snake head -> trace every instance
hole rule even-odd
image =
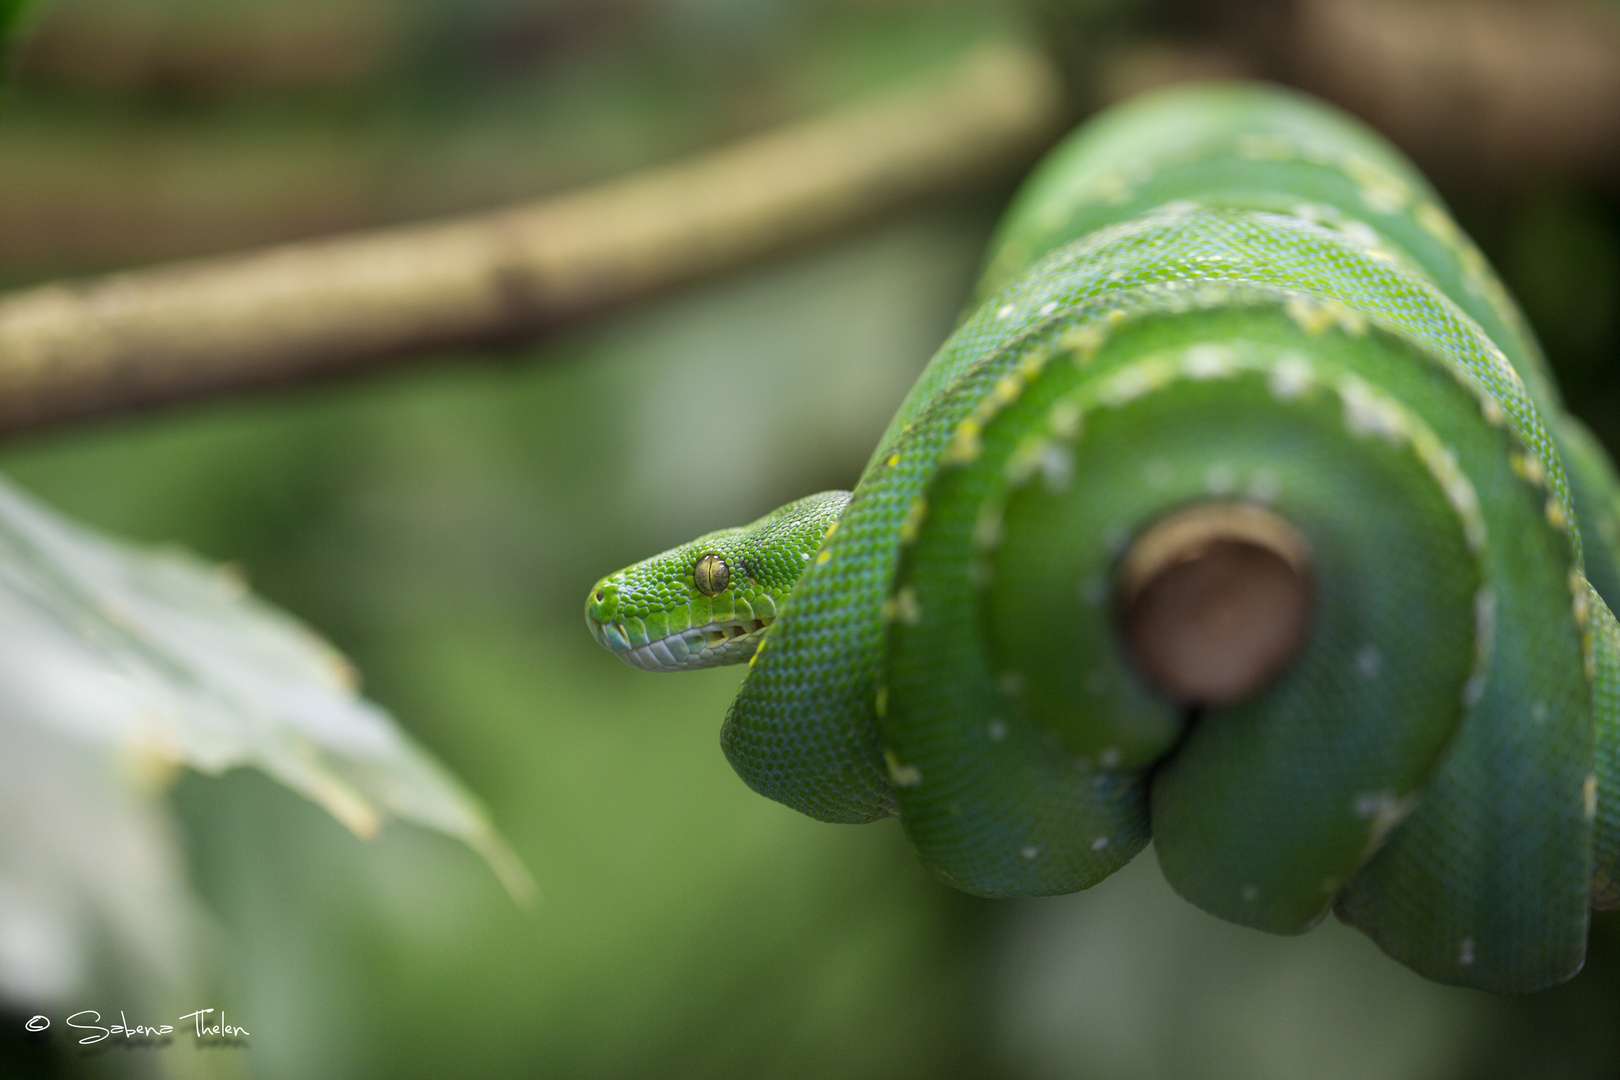
[[[849,492],[829,491],[796,500],[746,526],[715,531],[601,579],[593,588],[585,607],[586,622],[597,642],[633,666],[652,671],[686,670],[742,662],[751,658],[791,590],[851,498]]]

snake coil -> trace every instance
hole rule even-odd
[[[988,897],[1066,893],[1097,884],[1153,840],[1165,877],[1185,898],[1230,921],[1286,935],[1307,930],[1331,910],[1425,977],[1507,993],[1540,990],[1580,970],[1591,907],[1620,905],[1619,629],[1606,601],[1620,598],[1620,488],[1602,451],[1565,411],[1530,334],[1505,290],[1417,172],[1376,136],[1327,107],[1273,88],[1220,84],[1164,92],[1108,111],[1054,150],[1018,195],[993,244],[977,305],[919,377],[852,494],[812,495],[744,528],[715,533],[602,580],[586,608],[597,639],[638,666],[661,669],[749,659],[751,666],[721,733],[726,756],[753,789],[824,821],[860,822],[898,814],[925,865],[950,885]]]

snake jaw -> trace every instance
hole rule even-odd
[[[752,656],[773,619],[755,618],[744,620],[729,620],[708,623],[633,646],[621,628],[614,626],[605,627],[597,639],[627,663],[646,671],[667,671],[690,670],[746,661]],[[623,645],[614,645],[614,639],[622,641]]]
[[[616,655],[623,655],[633,648],[623,626],[617,623],[603,623],[588,617],[587,619],[591,632],[598,643]]]
[[[585,619],[596,642],[632,666],[649,671],[691,670],[748,661],[753,656],[766,629],[776,619],[776,599],[763,592],[745,596],[727,594],[666,608],[650,610],[632,594],[628,612],[620,585],[604,580],[586,604]],[[692,627],[693,615],[704,621]]]
[[[851,498],[849,491],[829,491],[799,499],[746,526],[716,531],[599,580],[586,600],[584,616],[595,641],[630,665],[648,671],[690,670],[750,661],[803,570]]]

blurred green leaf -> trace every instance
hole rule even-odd
[[[339,654],[296,621],[252,596],[235,573],[209,566],[178,550],[141,550],[93,534],[0,481],[0,762],[4,763],[5,820],[18,825],[0,848],[0,958],[7,973],[0,994],[57,996],[73,987],[90,951],[77,912],[88,909],[127,947],[149,958],[175,955],[189,902],[156,793],[183,765],[214,774],[239,766],[253,766],[324,807],[359,836],[374,835],[389,815],[409,819],[463,840],[486,858],[516,899],[527,899],[535,888],[526,871],[491,828],[481,808],[441,766],[406,738],[383,711],[355,695],[351,669]],[[39,946],[16,956],[4,955],[7,941]]]

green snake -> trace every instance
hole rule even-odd
[[[973,306],[902,403],[854,490],[802,498],[745,527],[714,532],[601,580],[587,599],[586,619],[598,642],[640,669],[673,670],[747,661],[751,667],[724,722],[722,748],[752,789],[823,821],[860,823],[898,814],[924,865],[949,885],[986,897],[1062,894],[1096,885],[1153,840],[1165,878],[1187,900],[1230,921],[1283,935],[1307,931],[1331,910],[1424,977],[1506,993],[1536,991],[1572,977],[1584,960],[1590,908],[1620,906],[1620,629],[1606,601],[1620,598],[1620,486],[1603,451],[1566,411],[1531,334],[1504,288],[1416,170],[1379,137],[1329,107],[1276,88],[1239,84],[1172,89],[1109,109],[1060,144],[1027,180],[997,232]],[[1196,701],[1145,675],[1120,626],[1140,553],[1191,515],[1235,542],[1251,540],[1298,561],[1310,592],[1301,639],[1255,687]]]

